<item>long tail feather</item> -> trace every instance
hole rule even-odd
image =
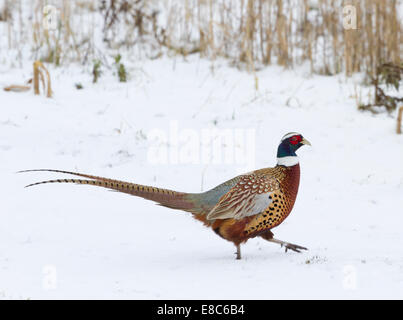
[[[91,179],[93,179],[105,181],[116,181],[116,180],[87,174],[80,173],[69,171],[62,170],[48,169],[34,169],[32,170],[24,170],[16,172],[19,173],[40,172],[50,172],[68,174],[83,177]]]
[[[32,172],[51,172],[68,174],[82,177],[88,179],[57,179],[38,182],[27,185],[26,187],[30,187],[43,184],[56,183],[71,183],[85,185],[91,185],[101,187],[136,196],[159,203],[160,205],[175,209],[178,209],[194,213],[198,212],[192,200],[191,201],[192,195],[190,194],[159,188],[131,183],[118,180],[101,177],[80,173],[60,170],[48,169],[37,169],[33,170],[29,170],[19,171],[19,173]]]

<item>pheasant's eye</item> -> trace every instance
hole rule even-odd
[[[290,143],[294,145],[296,145],[302,141],[302,137],[299,135],[294,135],[296,136],[292,136],[290,139]]]

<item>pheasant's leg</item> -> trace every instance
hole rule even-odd
[[[236,259],[239,260],[241,259],[241,255],[240,244],[236,244],[236,250],[237,248],[236,255]]]
[[[286,253],[288,249],[292,250],[296,252],[302,252],[299,250],[308,250],[307,248],[294,244],[283,241],[273,238],[269,240],[268,241],[280,244],[283,248],[284,245],[285,249],[285,251]]]
[[[307,248],[294,244],[279,240],[274,238],[273,236],[274,236],[272,232],[269,230],[264,233],[260,235],[263,238],[268,241],[276,243],[281,245],[281,247],[285,246],[285,250],[287,253],[288,249],[292,250],[296,252],[302,252],[299,250],[308,250]]]

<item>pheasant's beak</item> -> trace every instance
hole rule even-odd
[[[304,139],[300,142],[304,145],[307,145],[311,146],[311,144],[307,139],[303,138]]]

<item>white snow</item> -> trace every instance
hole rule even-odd
[[[403,137],[395,134],[396,119],[386,114],[374,115],[357,111],[354,95],[354,82],[341,75],[333,77],[313,76],[303,67],[291,71],[272,66],[257,73],[259,85],[257,92],[253,76],[229,67],[222,61],[210,62],[194,57],[135,62],[130,65],[131,81],[120,84],[108,69],[96,84],[92,84],[91,74],[80,67],[49,68],[53,79],[54,97],[34,96],[32,92],[20,93],[0,92],[0,297],[18,299],[59,298],[174,299],[386,298],[403,298]],[[192,218],[190,214],[161,207],[142,199],[89,186],[47,185],[24,189],[25,184],[65,175],[38,173],[16,174],[17,170],[43,168],[72,170],[182,191],[197,192],[211,188],[243,171],[275,165],[277,146],[282,136],[291,131],[301,132],[312,144],[312,148],[304,146],[298,151],[302,173],[299,194],[293,211],[285,222],[273,230],[276,238],[308,247],[309,251],[301,253],[286,252],[278,246],[259,238],[249,240],[242,248],[243,260],[235,260],[235,247]],[[218,129],[242,138],[225,147],[224,152],[248,150],[250,158],[210,161],[203,148],[195,148],[206,130]],[[32,67],[28,64],[19,69],[1,68],[0,87],[21,82],[30,77]],[[149,138],[155,136],[162,135],[161,150],[170,154],[156,159],[150,152],[157,145]],[[85,88],[79,91],[73,85],[80,81]],[[191,141],[181,141],[181,134]]]

